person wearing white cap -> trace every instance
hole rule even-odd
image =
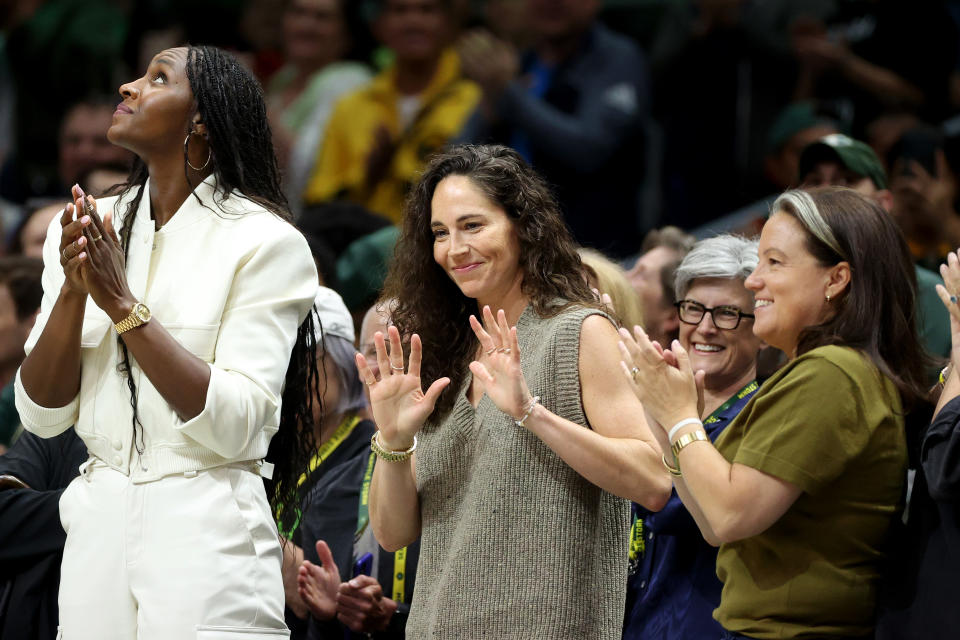
[[[323,372],[317,385],[314,406],[314,435],[318,449],[301,477],[302,512],[293,521],[293,526],[285,529],[281,522],[281,532],[295,544],[288,544],[287,558],[300,565],[295,586],[287,579],[288,619],[294,637],[318,638],[342,637],[344,627],[363,632],[398,630],[401,638],[408,608],[400,606],[396,600],[409,602],[413,583],[411,571],[416,561],[415,550],[401,554],[408,573],[398,587],[393,577],[397,553],[372,553],[371,576],[350,576],[347,569],[368,549],[377,550],[376,542],[361,544],[372,539],[363,491],[364,477],[372,472],[372,455],[368,445],[376,427],[369,418],[365,388],[358,375],[355,356],[353,320],[339,293],[321,286],[314,304],[318,362],[322,362]],[[303,617],[309,611],[310,617],[306,623],[291,620],[291,611]],[[401,594],[387,592],[395,598],[384,597],[392,581]],[[376,577],[381,577],[386,587],[381,587]]]

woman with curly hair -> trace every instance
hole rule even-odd
[[[601,311],[582,274],[581,264],[554,199],[542,180],[513,150],[497,146],[460,146],[434,158],[411,196],[383,297],[395,299],[388,349],[382,332],[375,335],[379,378],[359,355],[361,375],[370,388],[377,433],[371,447],[389,463],[377,465],[370,494],[371,521],[377,538],[386,549],[397,549],[422,536],[416,588],[407,629],[408,638],[474,636],[479,628],[493,637],[619,638],[623,618],[629,498],[658,510],[669,496],[669,482],[638,402],[617,372],[616,325]],[[405,365],[402,344],[409,341],[409,369]]]
[[[310,310],[319,283],[306,241],[289,221],[258,83],[232,56],[211,47],[183,47],[163,51],[153,58],[144,76],[119,87],[122,97],[107,136],[139,157],[120,195],[95,201],[75,185],[73,202],[51,224],[44,250],[44,298],[16,383],[17,406],[26,429],[49,438],[75,425],[91,456],[61,498],[61,519],[67,534],[59,596],[61,632],[66,639],[286,638],[279,538],[260,473],[268,476],[267,454],[277,462],[271,494],[274,503],[296,504],[296,481],[313,444],[311,389],[316,387],[317,367]]]

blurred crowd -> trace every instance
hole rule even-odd
[[[30,485],[58,494],[86,453],[74,435],[46,444],[22,431],[13,400],[13,381],[42,298],[42,250],[47,230],[77,184],[99,198],[126,181],[133,155],[107,141],[121,81],[141,75],[156,51],[185,43],[212,44],[232,51],[260,78],[288,205],[309,245],[328,298],[318,298],[326,388],[317,459],[303,477],[314,506],[285,534],[287,622],[296,637],[341,637],[345,630],[402,638],[416,574],[419,542],[388,553],[376,544],[365,511],[374,459],[367,445],[376,429],[354,358],[354,347],[374,362],[374,334],[390,324],[390,304],[379,301],[410,193],[433,155],[456,143],[499,144],[515,149],[549,184],[580,252],[585,275],[625,326],[641,325],[660,345],[715,341],[743,356],[736,384],[724,384],[709,409],[718,417],[708,431],[714,439],[787,356],[760,343],[740,322],[754,301],[742,284],[756,266],[756,244],[719,234],[757,235],[782,191],[796,187],[845,186],[891,215],[907,240],[918,284],[917,327],[922,346],[937,359],[951,356],[950,319],[934,287],[944,282],[936,271],[960,241],[960,1],[832,0],[0,0],[0,455],[18,441],[19,457],[50,460],[51,471]],[[703,600],[680,637],[719,632],[709,614],[720,599],[715,559],[676,494],[659,515],[634,503],[630,547],[630,576],[624,638],[674,614],[660,605],[671,598]],[[0,560],[21,583],[0,581],[0,637],[23,623],[43,638],[44,621],[56,615],[56,574],[63,532],[22,530],[36,546],[16,547],[0,524]],[[0,510],[20,509],[2,483],[20,467],[0,465]],[[697,271],[720,253],[733,262],[727,272]],[[36,503],[35,521],[56,517],[55,505]],[[703,282],[729,279],[715,303]],[[703,564],[678,568],[685,548]],[[18,611],[17,598],[34,589],[31,605]],[[661,531],[678,538],[656,546]]]

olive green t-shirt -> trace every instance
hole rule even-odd
[[[728,461],[749,466],[794,484],[803,491],[798,499],[775,524],[761,534],[719,547],[716,573],[724,585],[720,605],[713,615],[726,629],[756,638],[860,637],[873,629],[877,587],[890,525],[901,511],[907,458],[901,403],[897,390],[864,356],[850,348],[829,346],[817,348],[789,362],[767,381],[715,444]]]

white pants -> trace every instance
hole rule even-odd
[[[67,534],[59,593],[60,637],[67,640],[278,640],[290,637],[284,622],[284,594],[281,576],[281,549],[261,478],[248,470],[231,467],[216,468],[191,476],[169,476],[153,482],[133,485],[128,477],[95,460],[70,484],[60,500],[60,517]]]

